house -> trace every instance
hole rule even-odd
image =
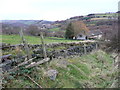
[[[99,30],[93,30],[95,31],[90,31],[88,37],[88,39],[101,39],[102,37],[102,32]]]
[[[73,37],[73,39],[80,40],[87,40],[87,35],[81,34],[76,35],[78,36]]]
[[[99,30],[94,30],[90,31],[90,32],[86,34],[82,33],[80,33],[77,35],[73,37],[73,39],[78,40],[82,40],[95,39],[102,39],[102,32]]]

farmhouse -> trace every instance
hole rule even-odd
[[[78,34],[77,36],[73,37],[73,39],[82,40],[87,40],[87,35],[83,34]]]
[[[90,31],[88,37],[90,39],[101,39],[102,37],[102,32],[98,30],[93,30],[95,31]]]
[[[102,32],[99,30],[94,30],[90,31],[90,32],[86,34],[84,33],[80,33],[73,37],[73,39],[80,40],[95,39],[101,39],[102,37]]]
[[[84,33],[80,33],[73,37],[73,39],[80,40],[95,39],[101,39],[102,37],[102,32],[99,30],[94,30],[90,31],[90,32],[86,34]]]

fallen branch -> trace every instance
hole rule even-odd
[[[42,88],[42,86],[41,86],[34,80],[28,75],[24,74],[24,76],[28,77],[28,78],[40,88]]]
[[[32,58],[20,64],[18,64],[18,67],[29,63],[30,62],[37,57],[33,57],[35,58]]]
[[[37,57],[30,59],[20,64],[17,65],[19,66],[14,67],[14,68],[9,70],[9,72],[15,71],[19,69],[20,66],[27,64],[32,61],[32,60],[36,58]]]
[[[51,58],[46,58],[36,63],[31,63],[31,64],[26,66],[26,68],[28,68],[33,67],[38,65],[49,61],[50,59]]]

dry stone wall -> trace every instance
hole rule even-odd
[[[96,42],[88,42],[84,43],[80,42],[75,42],[77,43],[61,43],[47,44],[45,45],[47,52],[47,57],[50,58],[51,61],[53,58],[58,58],[62,57],[65,58],[69,56],[79,55],[80,56],[84,54],[90,53],[93,50],[97,49],[99,46],[100,45]],[[2,67],[4,71],[11,69],[11,66],[14,66],[21,62],[22,62],[22,60],[24,61],[27,56],[26,55],[21,57],[18,57],[16,54],[16,58],[10,58],[10,61],[9,58],[5,57],[8,59],[6,60],[3,59],[4,56],[0,57],[3,58],[0,60],[5,60],[0,64],[0,68]],[[30,49],[31,51],[32,49],[32,58],[36,58],[35,57],[37,58],[33,61],[42,60],[44,58],[42,46],[41,44],[36,44],[38,45],[28,45]],[[1,50],[2,49],[4,51],[15,50],[16,48],[17,47],[21,47],[19,48],[24,49],[24,45],[20,44],[18,45],[2,44]],[[63,49],[56,49],[54,48],[58,48],[60,47],[66,47]],[[50,49],[52,50],[47,50]]]

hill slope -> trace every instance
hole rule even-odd
[[[82,57],[72,57],[57,59],[53,60],[46,64],[40,65],[38,67],[27,70],[25,70],[18,72],[20,74],[15,75],[16,74],[10,74],[12,75],[8,77],[10,78],[5,80],[9,83],[7,83],[3,86],[10,88],[10,87],[15,88],[23,88],[30,87],[35,88],[39,87],[34,84],[31,80],[24,76],[20,75],[21,72],[27,74],[32,78],[44,88],[108,88],[112,85],[113,81],[113,76],[114,78],[115,73],[113,70],[113,59],[110,58],[110,55],[109,55],[103,51],[99,50],[97,51],[95,51],[90,54],[81,56]],[[56,78],[53,74],[53,77],[49,77],[48,71],[49,71],[52,70],[57,71]],[[51,80],[50,78],[54,78],[56,80]]]

